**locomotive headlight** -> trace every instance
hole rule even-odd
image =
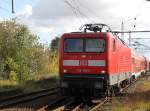
[[[103,70],[102,69],[101,74],[105,74],[106,72],[107,71]]]
[[[95,82],[95,88],[98,89],[102,89],[103,87],[103,86],[102,82]]]
[[[62,82],[61,85],[61,87],[66,88],[68,87],[68,83],[66,82]]]
[[[67,70],[65,69],[62,71],[65,73],[67,73]]]

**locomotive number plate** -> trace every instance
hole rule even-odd
[[[80,66],[88,66],[88,60],[80,60],[80,64],[79,62]]]

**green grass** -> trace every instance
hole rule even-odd
[[[138,101],[140,102],[129,103],[125,105],[121,105],[113,106],[112,111],[149,111],[150,109],[150,102],[142,101]]]
[[[37,79],[26,81],[20,83],[18,82],[7,80],[0,80],[0,92],[10,91],[11,90],[20,89],[24,92],[26,93],[27,92],[31,92],[40,90],[54,87],[58,86],[58,76],[54,75],[52,77],[52,75],[50,76],[46,75],[48,76],[41,77]]]
[[[127,99],[128,100],[126,100],[121,103],[118,100],[114,101],[112,108],[112,111],[150,111],[150,77],[146,78],[148,79],[145,79],[142,81],[136,86],[135,91],[134,93],[128,94]]]
[[[0,92],[3,91],[7,91],[15,89],[19,88],[18,87],[18,83],[16,81],[4,80],[0,80]]]
[[[146,81],[148,82],[144,82],[143,85],[143,89],[148,90],[150,90],[150,81]]]
[[[39,80],[37,80],[27,81],[21,84],[20,87],[21,88],[23,88],[24,92],[29,92],[36,91],[40,90],[54,87],[58,86],[58,76],[54,76],[47,78],[43,78]]]

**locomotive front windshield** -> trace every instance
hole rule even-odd
[[[105,48],[105,40],[103,39],[97,39],[91,38],[93,39],[89,38],[91,39],[88,38],[84,39],[72,39],[68,38],[70,39],[65,39],[64,44],[64,52],[104,52]]]
[[[65,52],[83,52],[83,39],[65,39],[64,46],[65,46],[64,49]]]

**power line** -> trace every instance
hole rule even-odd
[[[141,1],[137,9],[137,12],[134,18],[138,18],[140,14],[143,7],[144,1],[145,0],[141,0]]]
[[[65,0],[64,2],[71,8],[74,14],[79,21],[81,24],[82,22],[82,21],[79,16],[76,10],[69,2]]]
[[[84,8],[81,3],[78,1],[77,0],[72,0],[74,2],[74,4],[76,4],[76,8],[79,9],[84,15],[87,19],[89,19],[90,21],[94,22],[95,20],[90,18],[92,18],[87,15],[87,14],[84,13],[81,9],[81,8]],[[80,8],[80,7],[82,7]],[[85,9],[86,9],[86,8]]]
[[[75,9],[77,8],[73,6],[69,1],[65,0],[65,3],[71,7],[73,9],[77,11],[82,15],[84,16],[86,15],[82,14],[83,13],[79,11],[81,10]]]
[[[122,31],[124,32],[120,31],[112,31],[112,33],[137,33],[146,32],[150,32],[150,30],[143,30],[139,31]]]
[[[85,25],[85,20],[86,22],[88,17],[81,11],[80,10],[80,9],[77,3],[73,0],[72,1],[73,3],[71,4],[76,4],[76,6],[74,6],[76,11],[78,12],[80,17],[81,17],[84,22]]]
[[[12,0],[11,4],[13,4],[11,6],[11,12],[14,13],[14,0]],[[0,7],[1,9],[7,12],[10,12],[10,10],[7,9],[1,6]],[[9,5],[9,2],[5,0],[2,1]]]
[[[135,44],[140,45],[150,50],[150,46],[149,48],[148,46],[137,41],[135,41]]]
[[[9,13],[11,11],[1,6],[0,7],[1,9]]]
[[[133,39],[150,39],[150,38],[130,38]]]
[[[2,0],[5,4],[10,5],[10,3],[6,0]]]
[[[79,0],[76,0],[76,1],[78,1],[78,3],[83,8],[89,12],[98,19],[102,17],[96,15],[96,13],[93,10],[89,9],[88,7],[82,4]],[[75,1],[75,0],[74,0]]]
[[[65,3],[71,7],[72,9],[77,11],[82,17],[90,20],[91,21],[89,17],[84,13],[76,6],[76,7],[72,5],[69,1],[65,0]],[[93,21],[92,20],[92,22],[93,22]]]

